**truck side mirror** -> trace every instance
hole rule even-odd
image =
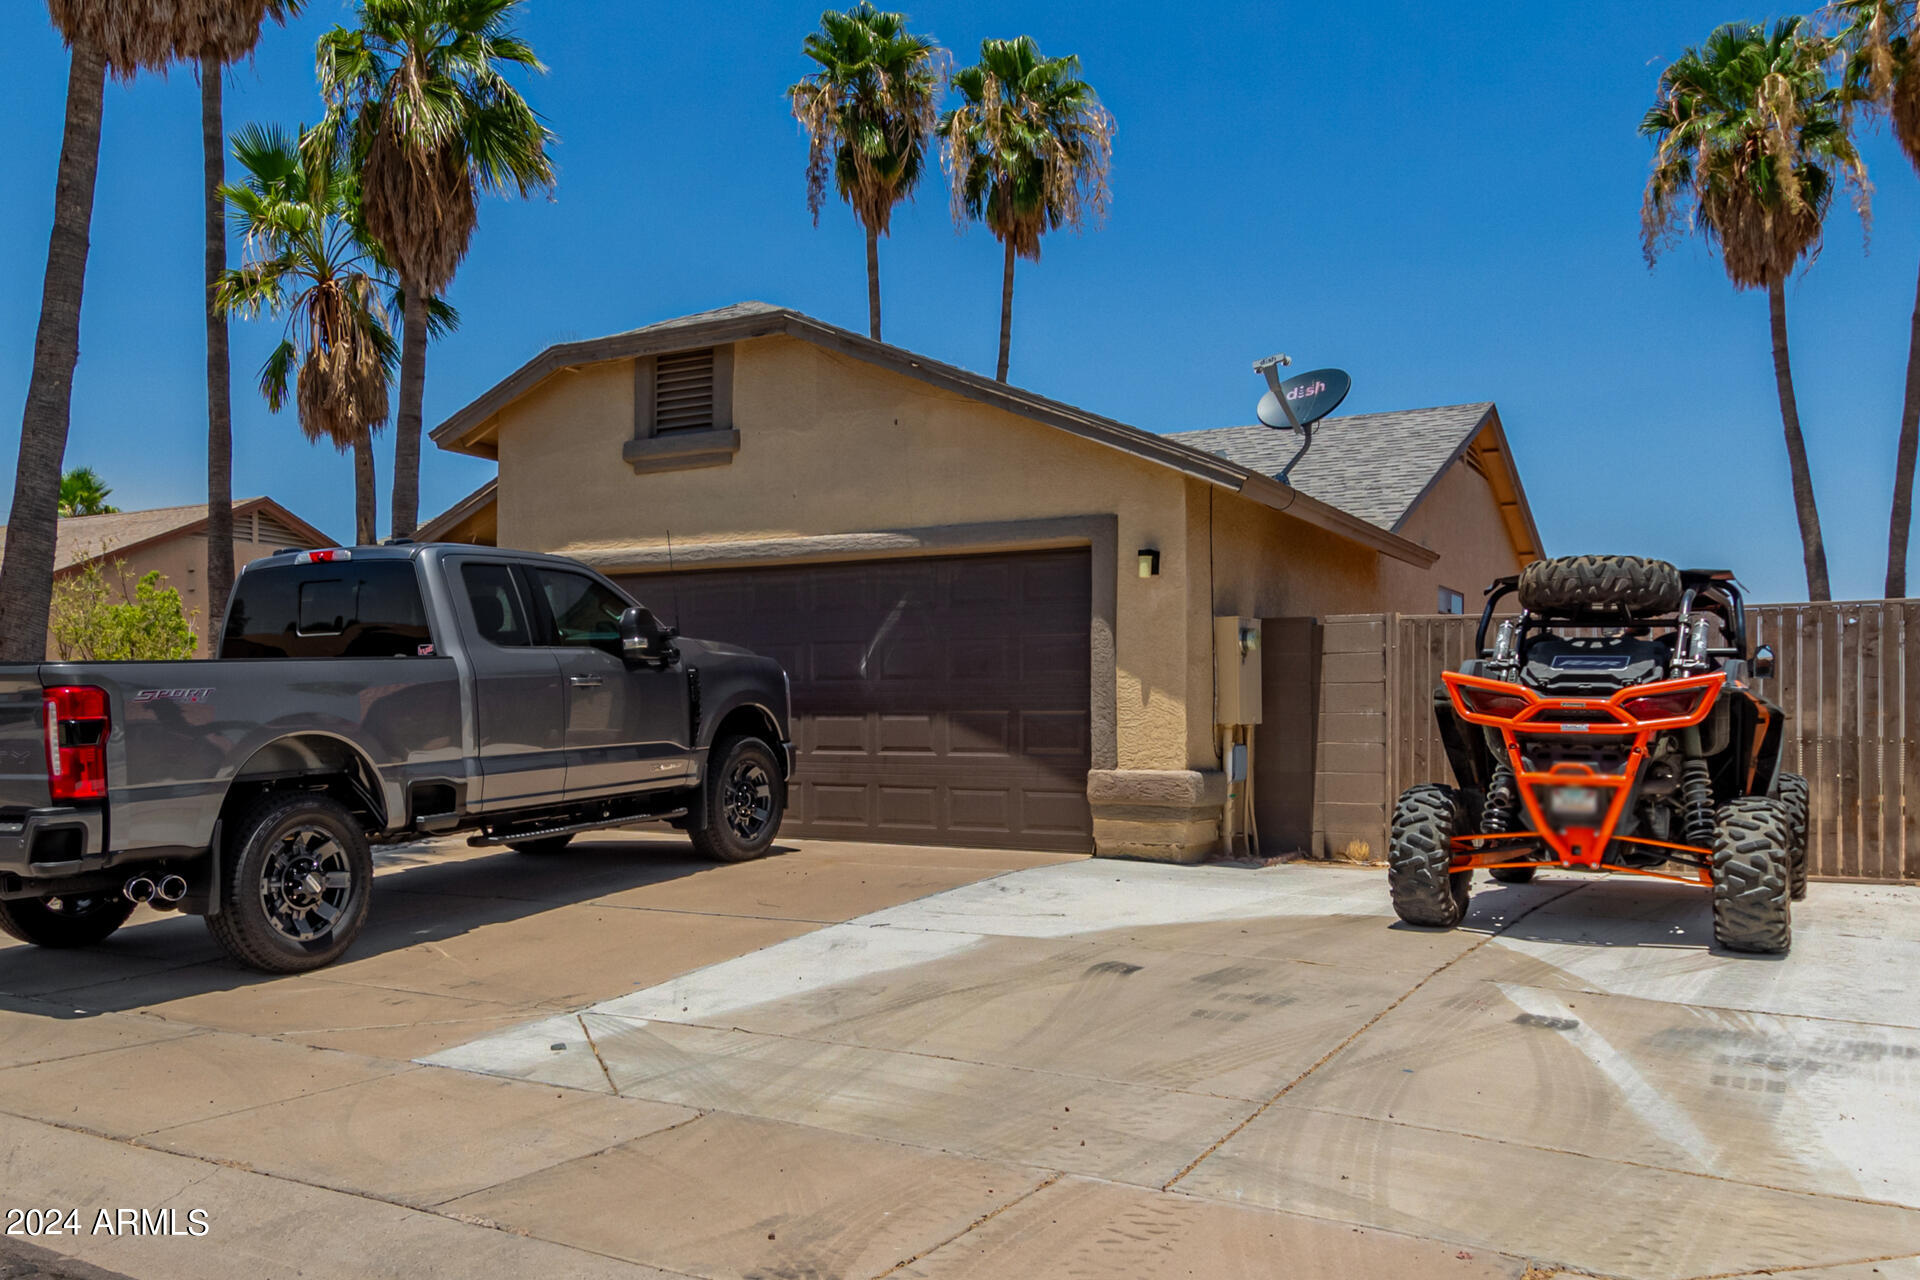
[[[1752,663],[1752,673],[1755,679],[1763,679],[1773,676],[1775,672],[1775,655],[1770,645],[1763,644],[1755,651]]]
[[[623,612],[619,625],[622,653],[630,660],[670,661],[675,654],[670,640],[678,634],[677,629],[664,626],[645,605],[632,605]]]

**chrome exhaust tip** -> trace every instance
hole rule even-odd
[[[153,901],[157,904],[162,903],[169,905],[177,903],[185,896],[188,890],[188,884],[184,877],[177,874],[167,874],[156,883]]]
[[[153,899],[157,890],[155,882],[147,876],[142,875],[129,878],[123,889],[123,894],[128,900],[137,904],[146,903]]]

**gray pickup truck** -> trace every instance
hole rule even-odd
[[[282,552],[248,564],[236,582],[215,660],[0,665],[0,930],[41,947],[91,946],[113,933],[140,903],[204,916],[212,934],[237,961],[265,971],[298,972],[329,964],[350,946],[367,917],[372,878],[370,843],[469,829],[472,842],[548,854],[582,831],[660,820],[683,828],[703,855],[735,862],[765,853],[782,819],[791,760],[789,681],[778,663],[731,646],[682,638],[604,578],[565,558],[470,546],[418,544]]]

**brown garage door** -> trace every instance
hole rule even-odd
[[[1085,787],[1089,764],[1090,558],[1078,550],[626,577],[622,585],[689,635],[739,643],[780,660],[791,675],[798,760],[786,830],[794,835],[980,846],[1090,850],[1091,826]]]

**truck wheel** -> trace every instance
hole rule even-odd
[[[21,941],[46,948],[75,948],[99,944],[117,930],[131,915],[136,905],[114,891],[82,895],[65,895],[0,901],[0,930]]]
[[[1808,891],[1808,835],[1810,808],[1810,790],[1806,777],[1797,774],[1782,772],[1778,778],[1775,797],[1789,809],[1791,858],[1789,883],[1791,899],[1804,899]]]
[[[1783,802],[1761,797],[1740,797],[1720,808],[1712,854],[1714,932],[1716,941],[1727,950],[1767,954],[1783,954],[1790,948],[1790,812]]]
[[[538,839],[508,843],[508,847],[518,853],[530,855],[546,855],[558,853],[566,849],[573,839],[573,833]]]
[[[697,795],[698,810],[687,828],[695,848],[702,855],[719,861],[738,862],[761,857],[772,844],[784,814],[786,792],[781,770],[771,749],[758,738],[740,737],[717,743],[710,753],[707,782]]]
[[[240,813],[225,861],[219,913],[207,917],[208,931],[236,961],[261,971],[283,973],[308,971],[329,964],[347,950],[364,925],[370,901],[372,860],[366,836],[352,814],[334,798],[318,792],[263,795]]]
[[[1582,555],[1535,561],[1524,567],[1516,588],[1521,606],[1535,612],[1577,612],[1618,609],[1629,615],[1661,614],[1676,610],[1683,594],[1679,571],[1666,561],[1629,556]]]
[[[1392,903],[1399,918],[1409,924],[1451,929],[1464,917],[1468,901],[1472,871],[1451,872],[1451,839],[1461,833],[1466,815],[1457,790],[1440,784],[1421,784],[1404,791],[1393,813],[1388,856],[1388,878]]]

